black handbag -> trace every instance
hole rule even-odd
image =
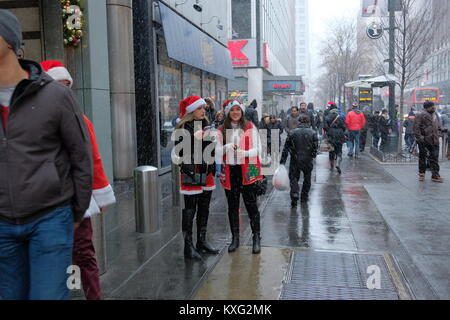
[[[187,186],[200,187],[205,187],[208,174],[208,169],[209,165],[207,165],[206,168],[206,172],[204,173],[189,173],[183,172],[184,176],[183,177],[183,185]]]
[[[258,181],[254,184],[255,190],[256,195],[258,196],[262,196],[266,194],[268,186],[268,182],[266,177],[262,178],[264,179]]]

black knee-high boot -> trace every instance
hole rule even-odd
[[[228,252],[234,252],[240,246],[240,242],[239,235],[240,237],[239,216],[239,212],[238,210],[234,212],[230,210],[229,209],[228,215],[229,217],[230,227],[232,235],[232,241],[228,249]]]
[[[193,244],[192,234],[193,220],[195,215],[195,211],[190,209],[183,210],[182,223],[182,228],[184,240],[184,254],[185,258],[197,260],[202,260],[200,255],[195,248]]]
[[[250,206],[252,207],[249,211],[249,208],[247,209],[249,212],[250,223],[253,235],[253,248],[252,250],[253,254],[260,254],[261,250],[261,246],[260,241],[261,243],[260,222],[260,213],[256,203],[255,203]]]
[[[206,238],[207,228],[209,213],[209,209],[201,206],[200,205],[197,214],[197,242],[196,246],[197,250],[203,253],[210,254],[219,254],[220,251],[214,248],[213,248],[207,243]]]

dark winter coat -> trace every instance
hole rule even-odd
[[[259,119],[257,110],[257,104],[255,100],[251,105],[246,108],[245,115],[246,120],[252,122],[257,128],[259,124]]]
[[[310,124],[311,122],[312,129],[316,130],[316,123],[314,113],[310,110],[302,111],[301,109],[299,112],[299,117],[306,115],[307,116],[310,118]]]
[[[291,115],[289,115],[286,120],[285,123],[285,127],[287,132],[289,133],[297,128],[298,128],[299,124],[298,118],[300,117],[298,115],[295,117]]]
[[[372,135],[378,135],[380,132],[380,127],[379,129],[380,123],[380,116],[375,115],[371,115],[368,119],[368,124],[370,131]]]
[[[428,111],[424,110],[417,115],[414,124],[414,130],[415,138],[418,143],[426,143],[435,146],[439,146],[439,137],[441,136],[442,128],[436,113],[430,114]]]
[[[181,173],[184,174],[202,173],[206,173],[210,174],[211,173],[215,174],[215,164],[211,163],[207,164],[202,156],[202,165],[194,165],[195,161],[195,139],[194,135],[195,121],[192,121],[185,123],[183,129],[188,131],[190,135],[191,152],[190,159],[190,163],[181,163]],[[204,152],[206,148],[210,146],[213,142],[204,140],[202,143],[202,152]],[[202,120],[202,130],[209,126],[206,120]],[[175,142],[175,146],[176,146],[183,141],[183,137],[180,137],[178,141]],[[184,157],[182,150],[179,155],[180,157]],[[213,149],[212,158],[214,159],[215,154]]]
[[[380,116],[378,124],[379,133],[383,135],[387,135],[389,134],[389,130],[392,129],[392,121],[388,118],[386,118],[382,116]]]
[[[286,141],[283,151],[281,160],[281,164],[285,164],[287,160],[288,155],[292,156],[291,157],[291,166],[297,163],[305,163],[303,164],[311,163],[316,156],[318,151],[319,145],[318,139],[316,131],[312,129],[308,126],[301,124],[298,128],[291,132]]]
[[[346,139],[345,137],[346,127],[344,120],[337,112],[337,109],[336,112],[332,112],[326,117],[324,125],[324,129],[327,135],[329,142],[334,145],[341,144],[345,143]]]
[[[93,167],[89,135],[82,114],[72,90],[55,81],[44,72],[39,64],[21,59],[20,63],[23,69],[29,72],[29,78],[20,82],[15,89],[11,100],[9,117],[6,131],[0,126],[0,195],[0,219],[13,224],[25,224],[36,220],[59,207],[72,204],[75,222],[81,221],[90,203],[92,191]]]
[[[414,123],[415,119],[410,117],[404,122],[405,132],[405,134],[411,135],[414,134]]]

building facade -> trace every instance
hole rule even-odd
[[[310,39],[309,0],[296,0],[296,15],[295,19],[296,39],[296,74],[302,77],[305,84],[305,88],[304,101],[309,101],[311,96],[311,90],[310,86],[311,76],[311,64]]]
[[[439,19],[434,37],[435,39],[433,44],[429,46],[430,54],[430,58],[422,76],[418,83],[420,87],[436,88],[440,89],[441,96],[440,99],[440,104],[444,106],[450,106],[450,23],[450,2],[443,0],[432,0],[433,15]]]
[[[177,193],[176,186],[177,176],[172,175],[171,151],[173,146],[171,138],[179,112],[179,102],[190,94],[213,98],[219,106],[228,98],[228,80],[234,77],[227,41],[231,38],[231,0],[211,1],[187,0],[85,0],[78,2],[84,14],[83,38],[77,47],[65,47],[60,1],[50,0],[20,0],[12,1],[0,0],[0,8],[9,10],[18,17],[23,27],[24,45],[23,53],[24,58],[37,61],[48,60],[59,60],[67,66],[74,80],[74,88],[81,108],[94,124],[101,154],[106,171],[119,199],[128,196],[132,190],[133,171],[137,166],[150,165],[159,169],[161,212],[169,212],[174,205],[173,195]],[[93,219],[96,250],[100,268],[103,272],[107,270],[106,251],[106,243],[114,245],[114,241],[108,238],[123,220],[120,205],[114,212]],[[172,231],[171,239],[181,227]]]
[[[280,78],[277,83],[272,83],[277,81],[276,77],[296,77],[295,26],[295,0],[232,0],[232,38],[228,44],[234,68],[235,80],[229,82],[230,97],[239,99],[248,104],[254,100],[259,104],[258,112],[260,116],[264,113],[277,114],[292,105],[292,95],[301,93],[294,91],[298,88],[302,89],[301,77],[289,78],[297,84],[285,83],[286,78]],[[268,81],[272,81],[269,87],[264,83]]]

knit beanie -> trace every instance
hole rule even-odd
[[[18,54],[20,49],[22,45],[22,29],[20,24],[18,20],[15,15],[10,12],[6,10],[0,9],[0,35],[12,48],[15,53]]]
[[[225,107],[225,114],[227,117],[229,113],[234,106],[239,106],[242,111],[243,114],[245,114],[245,110],[246,110],[243,104],[236,100],[229,100]]]

